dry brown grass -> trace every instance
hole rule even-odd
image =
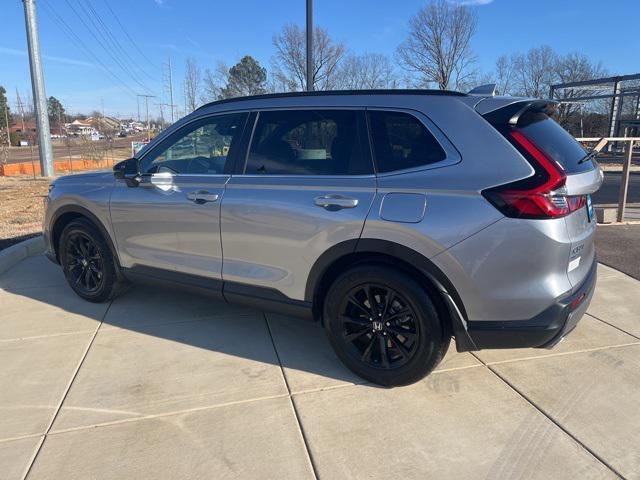
[[[48,192],[49,179],[37,179],[22,177],[0,177],[0,250],[29,237],[41,233],[44,210],[44,199]]]

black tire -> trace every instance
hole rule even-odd
[[[88,301],[98,303],[108,301],[115,295],[118,285],[117,269],[111,250],[97,227],[88,220],[79,219],[71,222],[63,229],[59,242],[59,258],[67,281],[76,294]]]
[[[425,377],[440,363],[448,348],[450,340],[428,292],[409,275],[387,266],[374,264],[363,264],[352,268],[340,275],[332,284],[325,298],[323,310],[324,325],[330,342],[336,353],[346,366],[366,380],[384,386],[394,386],[407,385],[418,381]],[[369,307],[373,304],[373,311]]]

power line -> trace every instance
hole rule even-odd
[[[126,58],[122,54],[117,46],[114,46],[112,41],[108,37],[103,29],[92,16],[91,12],[87,10],[84,3],[78,2],[79,5],[85,15],[89,20],[95,30],[100,36],[105,43],[99,42],[95,35],[90,31],[103,49],[116,63],[124,73],[145,90],[150,90],[144,82],[131,68],[129,64],[125,63]],[[89,26],[85,23],[85,27],[89,30]],[[91,4],[87,4],[88,7]]]
[[[173,85],[173,77],[172,70],[171,57],[168,57],[168,64],[163,64],[163,66],[167,67],[167,76],[165,76],[163,70],[163,84],[165,79],[168,80],[168,84],[169,102],[168,106],[170,106],[171,110],[171,123],[175,122],[174,109],[177,106],[174,104]]]
[[[148,78],[152,81],[157,80],[149,74],[146,70],[140,68],[136,62],[122,45],[107,24],[103,20],[98,12],[94,8],[90,2],[85,3],[80,3],[81,7],[87,7],[99,24],[99,26],[107,35],[102,37],[109,42],[117,53],[122,55],[120,58],[127,63],[129,67],[144,74]]]
[[[122,30],[129,40],[140,54],[152,67],[156,68],[156,65],[151,62],[144,52],[140,48],[134,39],[130,36],[128,32],[125,28],[117,15],[114,11],[109,4],[107,0],[103,0],[108,9],[111,13]]]
[[[128,69],[127,69],[117,57],[117,55],[113,55],[111,52],[98,37],[90,27],[84,19],[73,6],[69,0],[65,0],[65,3],[69,6],[73,13],[74,13],[96,41],[111,58],[123,71],[127,75],[131,76],[132,80],[137,83],[146,91],[150,91],[150,89],[136,78],[136,76]]]
[[[113,78],[120,87],[130,95],[135,96],[136,92],[107,67],[102,61],[85,43],[66,22],[62,17],[60,17],[52,6],[48,4],[48,0],[42,0],[47,11],[51,14],[53,19],[62,27],[63,33],[73,42],[80,46],[87,58],[94,61],[100,65],[105,72]]]

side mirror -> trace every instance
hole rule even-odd
[[[140,182],[141,176],[140,178],[139,164],[137,159],[133,158],[129,158],[116,164],[113,168],[114,176],[117,179],[125,180],[128,187],[133,187],[138,186]]]

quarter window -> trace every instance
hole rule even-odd
[[[366,159],[362,152],[358,117],[362,112],[347,110],[281,110],[260,112],[251,144],[245,174],[299,175],[351,175],[372,173],[371,161]]]
[[[444,160],[446,155],[443,149],[435,138],[417,118],[407,113],[386,111],[369,111],[369,117],[375,157],[378,172],[382,173],[428,165]]]
[[[246,114],[239,114],[218,115],[195,123],[175,139],[157,154],[152,154],[143,160],[141,167],[141,172],[148,173],[170,172],[176,174],[222,174],[225,170],[225,164],[233,146],[234,140],[239,138]]]

